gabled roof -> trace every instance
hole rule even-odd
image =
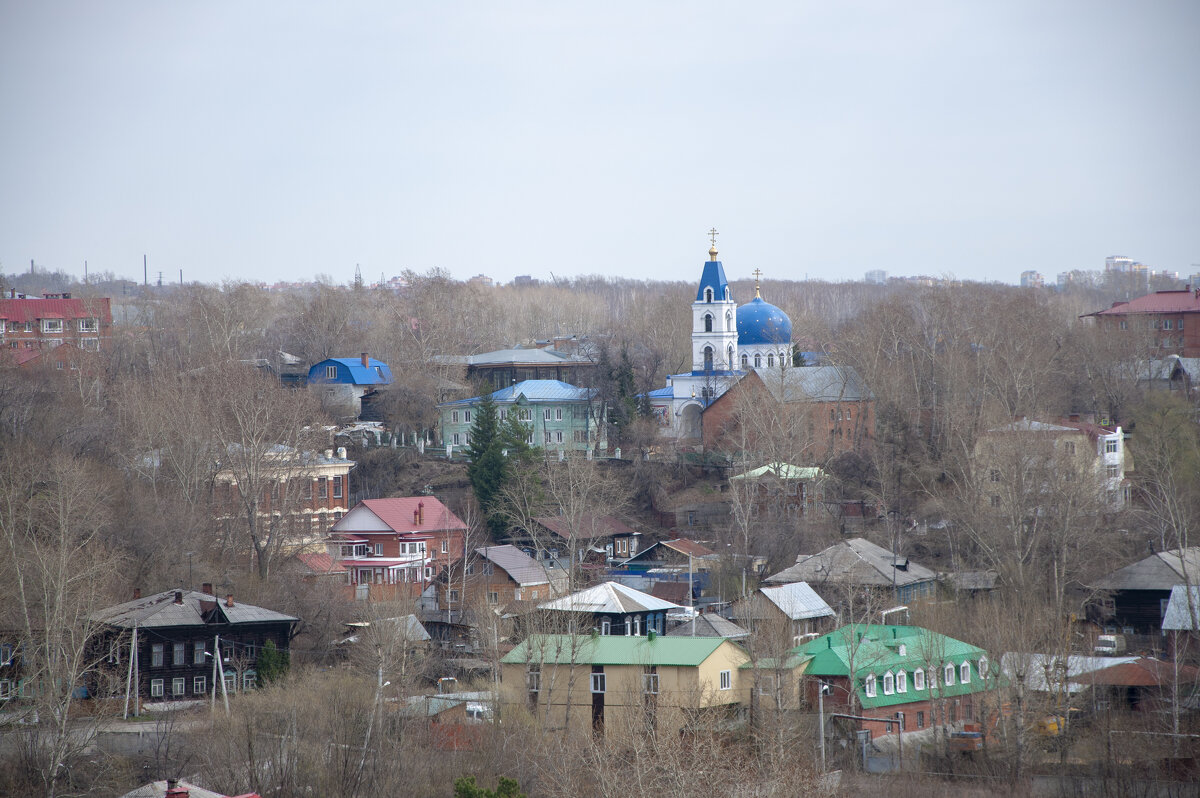
[[[465,356],[458,360],[470,366],[507,365],[559,365],[565,363],[591,363],[588,359],[553,349],[533,348],[512,348]]]
[[[587,514],[580,517],[579,528],[575,538],[582,540],[593,540],[599,538],[630,535],[635,534],[634,530],[615,517],[608,515],[595,515]],[[565,540],[569,540],[571,536],[571,522],[563,516],[550,517],[546,516],[533,519],[539,524]]]
[[[113,606],[99,611],[93,615],[94,620],[122,628],[132,628],[135,624],[141,628],[157,628],[206,625],[199,602],[215,603],[220,623],[235,624],[269,622],[296,622],[298,618],[248,604],[234,602],[234,607],[228,607],[225,600],[214,595],[195,591],[179,591],[182,595],[182,603],[175,604],[176,591],[170,590]]]
[[[1142,590],[1171,591],[1176,585],[1200,582],[1200,546],[1159,552],[1113,572],[1098,581],[1094,587],[1105,590]]]
[[[753,480],[770,475],[782,480],[801,480],[805,481],[818,479],[824,476],[823,470],[818,467],[809,467],[797,466],[781,462],[773,462],[740,474],[730,477],[730,480]]]
[[[690,637],[717,637],[731,639],[738,639],[750,636],[750,632],[732,621],[714,613],[704,613],[697,615],[667,632],[667,636]]]
[[[863,538],[856,538],[833,545],[817,554],[798,556],[796,564],[766,579],[767,583],[779,584],[795,582],[807,582],[811,584],[847,584],[877,587],[903,586],[936,580],[937,576],[935,572],[903,557],[894,557],[891,552]]]
[[[496,403],[511,403],[523,400],[530,403],[547,402],[585,402],[594,394],[592,389],[580,388],[558,380],[526,380],[491,393],[491,398]],[[473,405],[480,402],[481,396],[440,403],[439,408],[458,405]]]
[[[467,530],[467,525],[436,498],[429,496],[362,500],[331,528],[336,532],[394,532],[398,533],[429,532],[448,530]],[[413,520],[416,512],[421,512],[421,523]]]
[[[1177,674],[1180,681],[1189,684],[1197,682],[1198,673],[1196,668],[1188,665],[1180,665],[1177,671],[1174,664],[1165,662],[1151,657],[1138,657],[1132,661],[1119,663],[1083,674],[1072,680],[1077,683],[1091,685],[1103,685],[1127,687],[1165,687],[1171,685]]]
[[[349,375],[351,384],[358,385],[390,385],[393,381],[392,374],[387,364],[374,358],[368,358],[368,366],[363,366],[360,358],[329,358],[313,365],[309,370],[308,380],[312,383],[337,382],[341,380],[329,380],[324,377],[325,366],[335,363],[345,368]]]
[[[1115,302],[1110,308],[1085,315],[1094,316],[1115,316],[1138,313],[1175,313],[1200,312],[1200,291],[1185,290],[1161,290],[1129,301]]]
[[[1173,586],[1163,618],[1162,629],[1166,631],[1198,630],[1197,619],[1200,619],[1200,588],[1194,584],[1190,586],[1180,585]]]
[[[388,633],[407,643],[419,643],[431,640],[431,636],[414,613],[408,615],[365,621],[347,623],[347,627],[352,630],[352,635],[339,642],[344,643],[353,643],[357,642],[360,630],[368,629],[373,625],[384,628]]]
[[[694,541],[684,538],[679,538],[667,541],[663,541],[658,544],[665,548],[676,551],[685,556],[690,556],[694,558],[703,557],[708,557],[714,555],[714,551]]]
[[[579,612],[619,614],[648,611],[681,609],[681,605],[659,599],[651,595],[625,586],[616,582],[606,582],[539,605],[539,609]]]
[[[657,581],[651,585],[650,595],[663,600],[681,604],[689,600],[690,588],[688,582],[678,581]]]
[[[873,395],[854,369],[842,366],[821,365],[813,366],[790,367],[781,371],[777,369],[751,369],[749,373],[754,375],[777,401],[785,403],[810,402],[864,401],[874,399]]]
[[[295,554],[295,559],[310,573],[318,575],[344,575],[347,571],[346,567],[325,552],[303,552]]]
[[[1036,653],[1007,652],[1002,655],[1001,667],[1004,674],[1010,679],[1017,679],[1018,674],[1028,689],[1040,692],[1048,692],[1059,689],[1056,675],[1065,672],[1067,679],[1065,687],[1068,693],[1080,692],[1085,675],[1115,665],[1136,661],[1137,657],[1114,657],[1069,655],[1064,659],[1060,656]]]
[[[543,566],[524,552],[511,544],[475,548],[475,553],[503,570],[520,586],[547,584],[552,580]]]
[[[773,604],[791,620],[797,620],[835,616],[833,609],[805,582],[798,582],[775,587],[761,587],[758,592]]]
[[[556,664],[666,666],[698,666],[726,642],[723,638],[660,636],[651,637],[588,635],[535,635],[523,642],[500,661],[509,664],[540,662]]]

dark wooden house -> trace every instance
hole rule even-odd
[[[1200,575],[1200,546],[1159,552],[1112,572],[1097,582],[1094,587],[1109,592],[1111,597],[1103,606],[1099,620],[1114,633],[1161,638],[1162,624],[1172,589],[1176,585],[1195,584]]]

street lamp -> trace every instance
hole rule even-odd
[[[823,701],[826,694],[831,693],[831,685],[822,681],[819,684],[818,694],[819,714],[819,735],[821,754],[821,771],[823,775],[826,771],[825,721],[824,720]]]

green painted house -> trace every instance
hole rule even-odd
[[[526,380],[490,394],[497,408],[498,420],[503,421],[511,413],[516,413],[519,420],[530,429],[529,443],[551,451],[582,452],[589,450],[605,451],[607,447],[605,409],[603,403],[595,399],[593,390],[578,387],[556,380]],[[475,412],[484,397],[474,397],[440,404],[439,408],[443,443],[460,450],[468,445]]]

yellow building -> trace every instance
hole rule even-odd
[[[550,729],[620,736],[659,729],[680,730],[701,726],[711,728],[728,719],[735,719],[748,704],[753,675],[740,667],[750,660],[745,650],[723,638],[664,637],[652,633],[646,637],[585,635],[536,635],[524,642],[502,659],[501,708],[508,718],[525,712]]]

